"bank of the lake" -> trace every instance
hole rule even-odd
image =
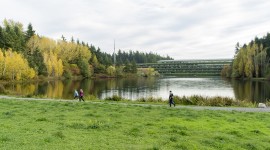
[[[0,128],[1,132],[0,139],[0,148],[3,149],[193,149],[270,149],[270,142],[269,138],[270,134],[270,114],[258,112],[217,111],[205,110],[179,109],[165,107],[161,107],[130,105],[122,105],[106,103],[89,103],[49,101],[29,101],[0,99]]]
[[[249,101],[241,101],[227,97],[222,97],[218,96],[212,97],[205,97],[197,95],[189,96],[190,97],[182,96],[184,97],[176,96],[177,95],[173,96],[173,101],[175,105],[180,106],[199,106],[220,107],[237,107],[250,108],[254,108],[258,107],[258,103],[254,103]],[[115,95],[111,97],[107,97],[104,99],[99,99],[94,96],[94,95],[84,96],[84,100],[88,102],[111,102],[122,103],[133,104],[137,104],[148,105],[146,104],[154,105],[158,104],[159,105],[168,105],[170,102],[166,99],[150,97],[145,98],[141,98],[134,100],[126,99],[122,97]],[[0,95],[0,99],[29,100],[37,100],[58,101],[63,101],[70,102],[79,101],[79,99],[61,99],[38,97],[21,97],[15,96],[17,97],[6,95]],[[265,105],[270,107],[270,101],[266,101]]]

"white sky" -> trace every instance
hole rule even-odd
[[[29,22],[31,22],[37,34],[55,39],[59,39],[63,35],[69,40],[73,37],[80,40],[101,48],[101,51],[113,54],[113,41],[116,40],[116,48],[127,51],[132,50],[138,50],[142,52],[153,52],[164,56],[168,55],[176,59],[195,59],[218,58],[233,58],[235,46],[238,41],[242,44],[250,42],[256,36],[261,37],[270,31],[270,0],[146,0],[45,0],[0,0],[0,20],[9,19],[23,23],[25,30]]]

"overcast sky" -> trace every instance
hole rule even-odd
[[[55,39],[59,39],[63,34],[69,41],[73,35],[75,40],[78,39],[101,48],[102,51],[112,54],[113,52],[114,38],[116,42],[116,50],[120,49],[125,51],[134,50],[138,50],[142,52],[153,52],[164,56],[168,55],[176,59],[233,58],[235,46],[238,41],[241,44],[250,42],[256,36],[261,37],[270,31],[270,0],[45,0],[0,0],[0,17],[1,23],[5,18],[23,23],[25,29],[30,22],[38,34]]]

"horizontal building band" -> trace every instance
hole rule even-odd
[[[233,60],[231,59],[204,59],[199,60],[161,60],[157,62],[159,63],[151,63],[137,64],[138,68],[153,68],[157,71],[162,74],[176,74],[199,75],[208,74],[215,75],[219,75],[224,65],[231,65],[231,64]]]

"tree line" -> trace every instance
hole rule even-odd
[[[255,37],[255,39],[251,41],[247,44],[242,45],[241,47],[239,43],[236,44],[235,50],[235,54],[234,59],[232,65],[230,65],[224,66],[223,70],[221,71],[221,75],[223,76],[237,78],[266,78],[270,79],[270,69],[269,65],[270,57],[270,33],[267,33],[266,35],[261,38]]]
[[[119,50],[115,55],[102,52],[100,48],[82,41],[76,40],[76,42],[72,36],[70,42],[62,35],[61,39],[56,40],[43,36],[38,35],[30,22],[25,31],[21,23],[5,19],[2,26],[0,26],[0,80],[21,80],[37,78],[42,76],[47,77],[63,77],[70,78],[74,76],[90,77],[96,74],[117,75],[122,75],[125,73],[136,73],[137,70],[136,63],[154,63],[159,60],[172,59],[170,56],[163,57],[157,54],[151,53],[144,53],[137,51],[135,52],[131,51],[127,52]],[[113,60],[115,56],[116,61]]]

